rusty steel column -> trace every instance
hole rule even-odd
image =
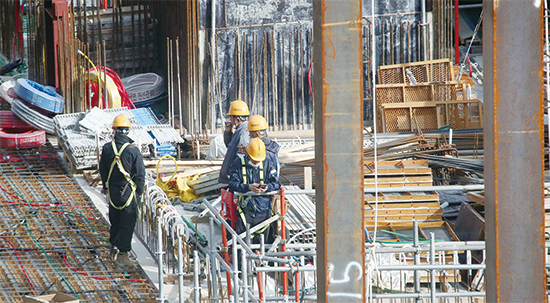
[[[521,1],[499,0],[484,0],[483,43],[485,122],[484,128],[486,217],[487,264],[486,277],[487,302],[546,302],[546,292],[544,248],[545,240],[544,236],[543,151],[544,138],[543,125],[543,30],[543,5],[540,0]]]
[[[314,30],[314,67],[316,174],[317,244],[318,302],[363,302],[365,298],[364,261],[363,172],[362,128],[363,124],[362,53],[361,35],[362,31],[361,8],[361,1],[322,0],[313,2]]]

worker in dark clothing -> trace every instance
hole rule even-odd
[[[281,187],[278,177],[276,165],[271,158],[266,157],[266,152],[265,145],[262,140],[258,138],[251,139],[246,149],[248,154],[244,157],[235,159],[232,164],[230,170],[229,191],[244,193],[251,191],[255,193],[261,193],[275,191]],[[239,234],[246,231],[246,224],[249,224],[251,228],[272,217],[272,199],[273,195],[259,195],[257,196],[245,196],[239,197],[237,210],[239,214],[235,227],[236,232]],[[260,234],[265,234],[267,243],[273,243],[274,237],[269,224],[252,234],[252,243],[260,243]]]
[[[268,124],[266,120],[263,116],[259,115],[254,115],[249,118],[248,125],[248,129],[250,138],[260,138],[265,144],[268,157],[273,157],[275,162],[277,165],[277,171],[279,174],[280,166],[278,158],[278,154],[280,147],[278,143],[270,139],[267,133]]]
[[[138,148],[131,143],[135,142],[127,136],[131,125],[128,118],[123,115],[119,115],[113,120],[114,139],[103,146],[99,167],[103,185],[102,193],[107,195],[109,203],[109,219],[111,224],[110,235],[111,250],[110,258],[123,266],[133,266],[138,263],[130,257],[132,237],[139,210],[138,205],[141,201],[145,178],[145,170],[142,156]]]
[[[230,166],[235,159],[243,156],[243,153],[239,151],[239,148],[243,149],[248,145],[249,139],[249,135],[247,130],[248,126],[247,120],[250,113],[247,104],[240,100],[236,100],[231,103],[228,115],[230,116],[230,122],[227,122],[225,126],[224,137],[224,142],[227,148],[226,154],[220,170],[219,183],[227,184],[229,181],[229,172]],[[233,134],[233,127],[237,128]]]

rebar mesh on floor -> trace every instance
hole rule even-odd
[[[108,258],[110,247],[108,242],[109,232],[108,224],[95,207],[89,198],[72,178],[68,177],[63,170],[55,149],[50,147],[42,147],[38,149],[23,151],[0,150],[0,302],[21,302],[24,295],[35,296],[58,291],[80,298],[80,302],[155,302],[156,290],[140,267],[122,268]]]

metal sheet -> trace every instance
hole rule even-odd
[[[365,297],[363,212],[362,135],[363,118],[362,87],[361,1],[324,0],[314,2],[314,43],[315,72],[314,76],[316,152],[316,179],[317,223],[319,302],[363,302]]]
[[[485,172],[487,263],[486,282],[487,302],[546,302],[545,287],[543,181],[543,89],[542,84],[543,58],[543,9],[541,1],[484,0],[483,46],[485,74],[484,93],[486,119],[484,132]]]

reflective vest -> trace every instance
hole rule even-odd
[[[241,157],[242,175],[242,180],[243,184],[248,184],[247,166],[245,157]],[[259,184],[264,184],[264,174],[263,161],[261,161],[259,167],[259,174],[260,180]],[[240,206],[237,206],[237,209],[245,227],[246,227],[247,223],[246,217],[245,216]],[[269,224],[267,225],[261,229],[255,232],[256,234],[260,234],[264,232],[269,226]],[[239,201],[244,197],[240,196]]]
[[[121,210],[130,205],[133,198],[134,198],[136,189],[136,184],[132,179],[130,175],[124,168],[121,161],[120,157],[124,150],[131,143],[126,143],[121,147],[120,151],[117,151],[116,145],[113,139],[112,146],[115,156],[111,165],[106,183],[106,187],[109,192],[109,183],[112,171],[115,165],[117,165],[119,170],[124,176],[127,181],[130,185],[132,190],[131,194],[126,202],[123,206],[119,207],[120,206],[115,206],[111,199],[110,193],[108,193],[109,201],[110,205],[116,209]]]

